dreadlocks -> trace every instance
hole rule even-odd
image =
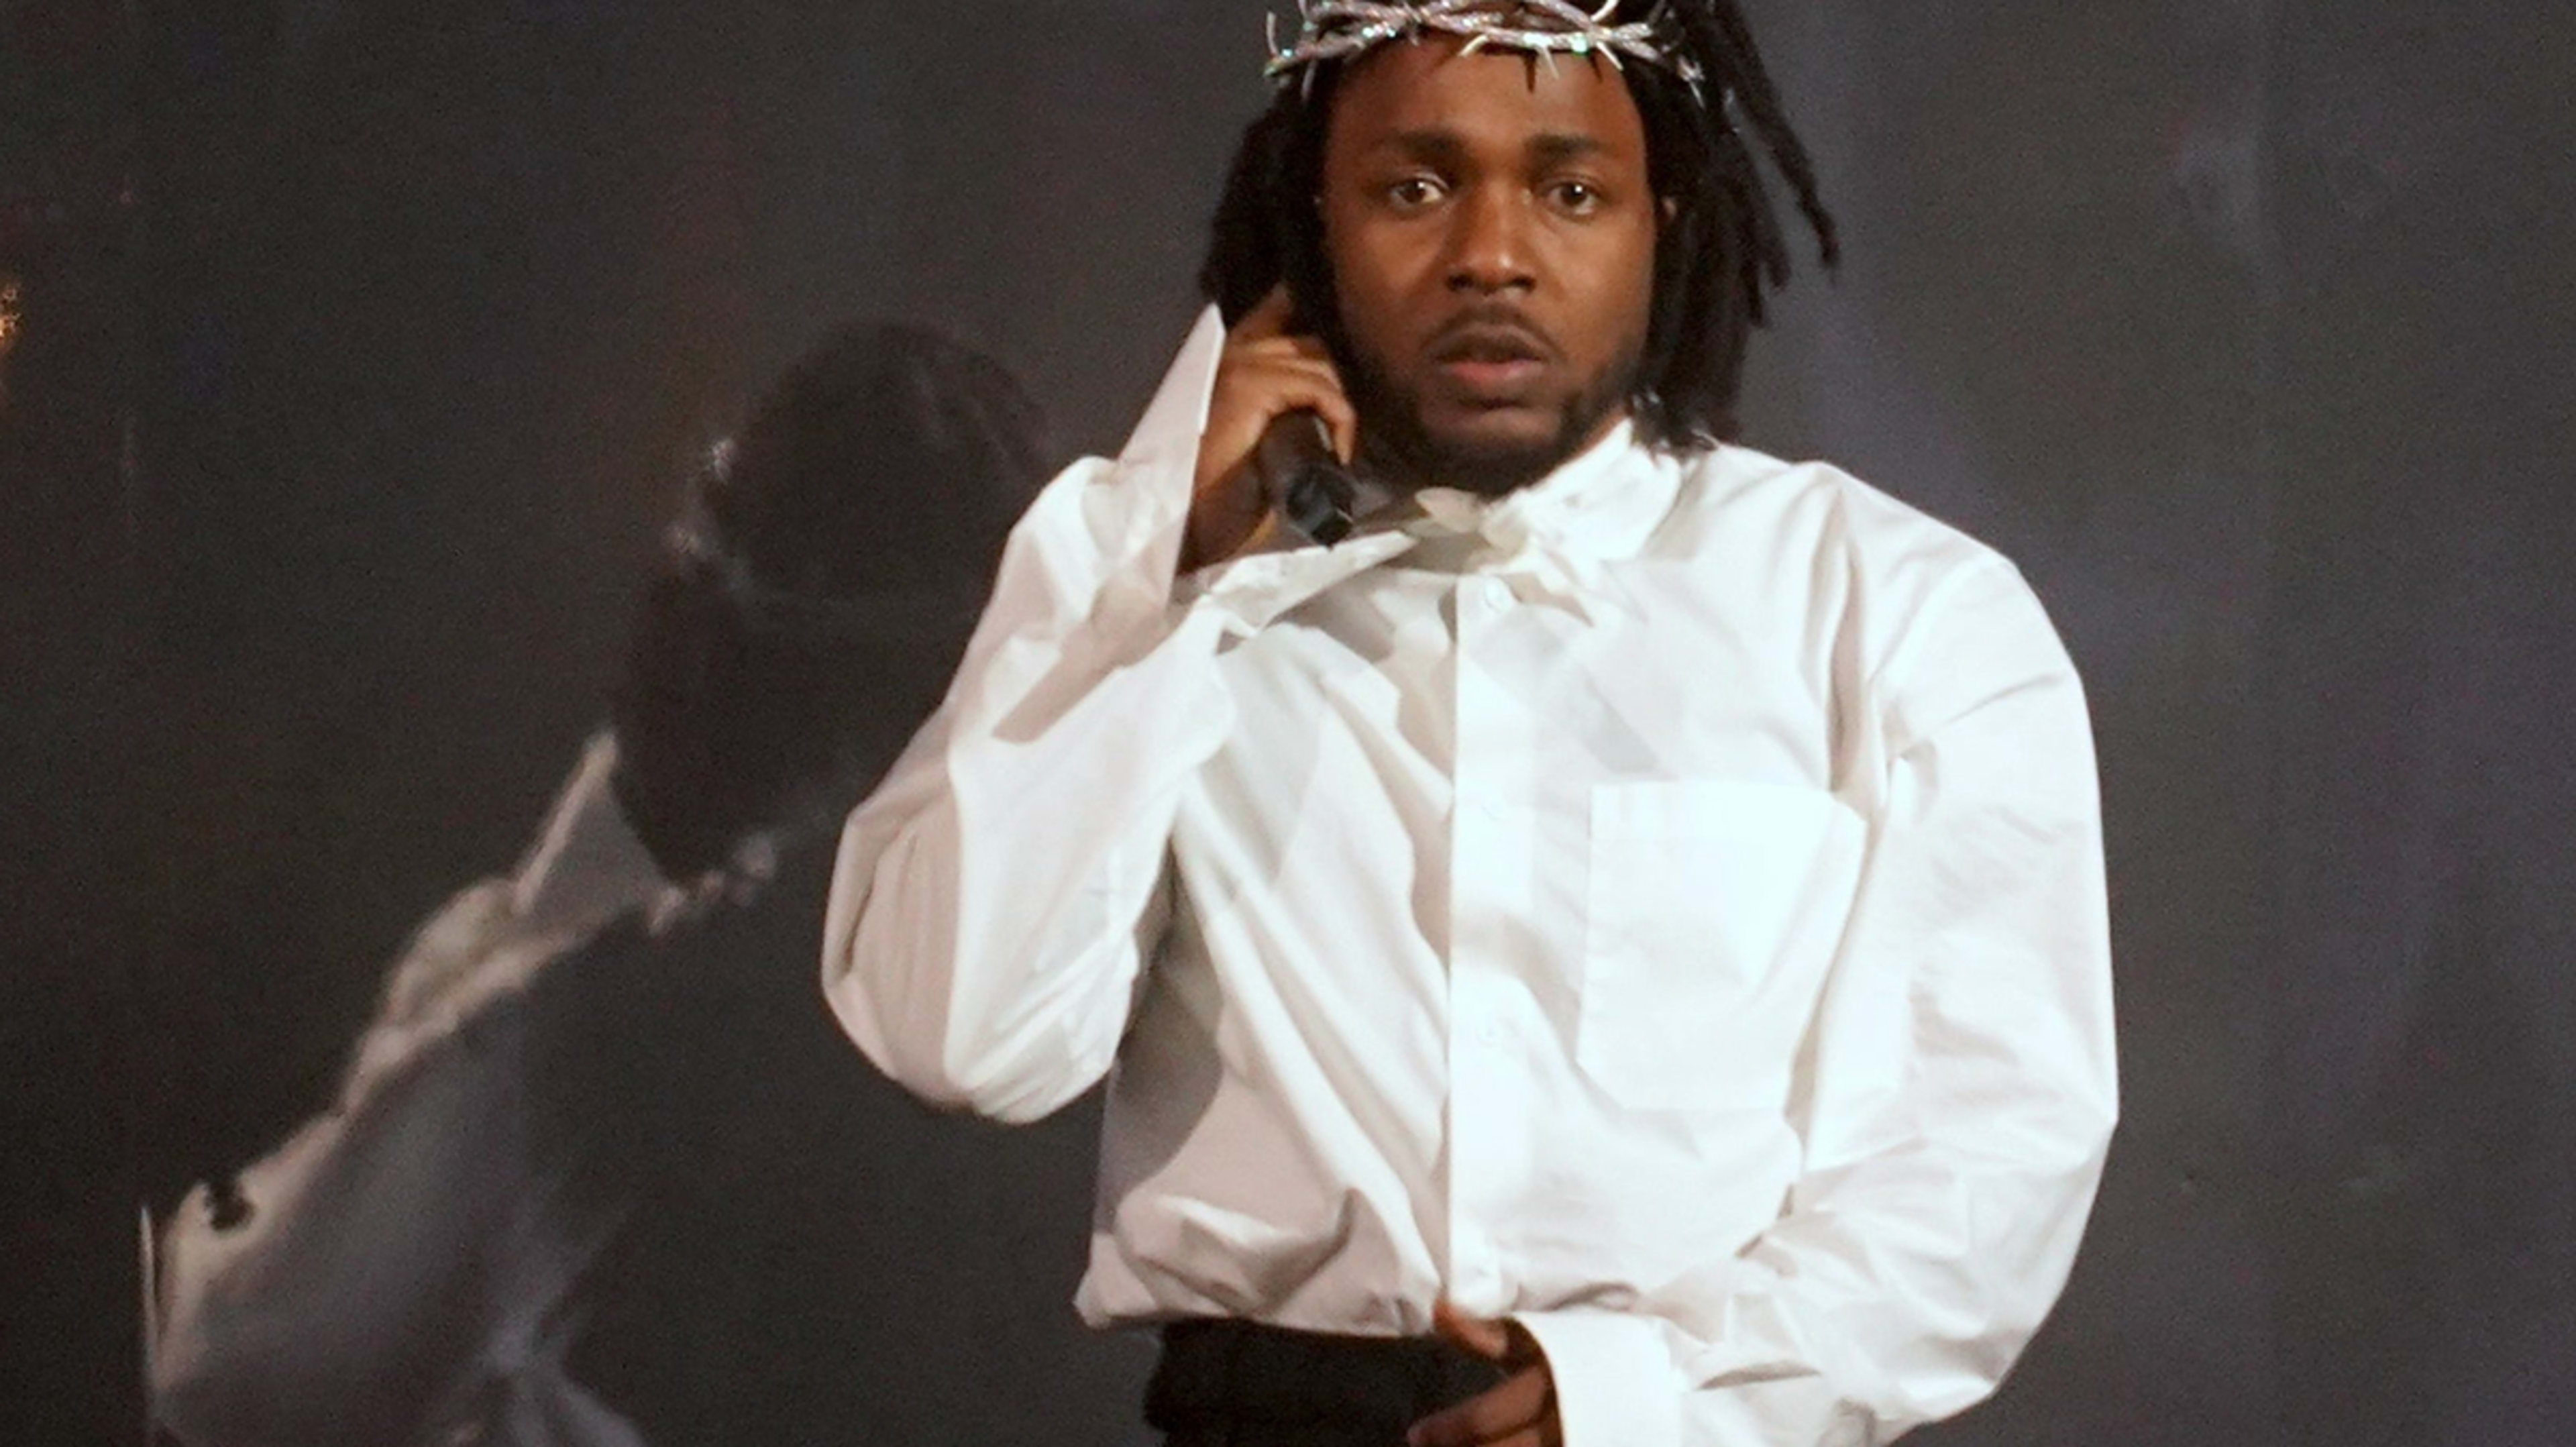
[[[1756,143],[1790,189],[1829,269],[1840,260],[1836,225],[1820,199],[1813,162],[1787,120],[1779,97],[1735,0],[1621,0],[1611,23],[1654,22],[1668,35],[1673,54],[1699,73],[1695,82],[1665,67],[1632,62],[1622,67],[1647,136],[1650,183],[1672,212],[1659,231],[1649,327],[1630,410],[1645,438],[1670,447],[1705,446],[1734,436],[1743,361],[1751,329],[1764,323],[1766,294],[1786,284],[1792,269],[1789,245],[1754,151]],[[1351,353],[1336,309],[1317,208],[1328,119],[1348,61],[1323,61],[1298,84],[1286,85],[1244,132],[1216,213],[1199,284],[1231,326],[1284,280],[1302,322],[1347,363]]]

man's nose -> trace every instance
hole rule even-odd
[[[1504,187],[1477,190],[1457,209],[1447,281],[1452,291],[1485,293],[1532,288],[1535,278],[1526,207]]]

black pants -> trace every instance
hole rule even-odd
[[[1227,1320],[1193,1320],[1164,1327],[1161,1356],[1147,1391],[1146,1421],[1164,1434],[1168,1447],[1399,1447],[1411,1423],[1501,1383],[1502,1369],[1436,1339],[1333,1336]]]

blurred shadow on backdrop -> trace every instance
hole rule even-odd
[[[157,38],[171,88],[163,250],[153,274],[168,344],[152,457],[150,546],[164,713],[192,721],[168,749],[160,846],[193,866],[162,878],[170,952],[190,962],[153,1001],[162,1037],[189,1043],[167,1060],[161,1186],[242,1158],[311,1106],[367,1004],[371,970],[441,890],[508,857],[601,697],[638,568],[686,461],[745,395],[837,315],[888,314],[932,320],[1008,359],[1075,443],[1115,435],[1190,308],[1182,283],[1221,144],[1136,147],[1157,106],[1218,112],[1235,76],[1174,73],[1142,22],[1032,12],[1024,26],[889,32],[864,6],[769,4],[710,17],[670,6],[345,4],[175,19]],[[1114,348],[1072,344],[1075,335],[1146,334]],[[1153,238],[1123,251],[1102,235]]]
[[[942,694],[1008,528],[1040,483],[1036,409],[994,363],[918,326],[851,325],[799,361],[703,463],[638,610],[611,706],[514,875],[469,884],[425,921],[391,969],[332,1106],[259,1161],[192,1190],[158,1231],[149,1365],[155,1418],[190,1447],[478,1442],[574,1447],[736,1442],[1005,1441],[1038,1411],[1077,1437],[1119,1433],[1133,1386],[1134,1350],[1069,1328],[1054,1201],[1008,1188],[1024,1172],[1078,1180],[1090,1142],[1061,1132],[1017,1139],[937,1117],[873,1074],[826,1015],[816,984],[825,884],[840,825]]]
[[[1003,350],[1082,440],[1116,433],[1191,306],[1181,286],[1220,151],[1132,146],[1155,114],[1241,77],[1161,74],[1171,23],[1031,12],[1021,27],[925,29],[826,4],[768,5],[716,18],[671,7],[339,4],[172,17],[151,36],[169,86],[166,253],[153,275],[172,366],[160,381],[150,556],[163,707],[197,723],[168,746],[155,848],[192,866],[160,877],[161,978],[144,1003],[157,1070],[146,1188],[164,1203],[191,1178],[220,1179],[322,1101],[400,934],[448,890],[510,856],[598,708],[646,545],[687,459],[753,384],[841,311],[926,315]],[[882,1396],[848,1431],[918,1434],[944,1407],[960,1440],[1007,1440],[1013,1411],[1088,1441],[1127,1430],[1137,1382],[1102,1345],[1074,1381],[1036,1341],[1085,1346],[1066,1303],[1087,1223],[1088,1127],[1082,1112],[1003,1145],[957,1126],[923,1136],[877,1087],[851,1166],[904,1162],[903,1207],[986,1228],[945,1261],[884,1203],[867,1257],[915,1269],[880,1279],[912,1309],[852,1313],[845,1379]],[[1073,289],[1062,257],[1098,258],[1104,213],[1144,201],[1118,224],[1172,284],[1098,265]],[[985,1323],[994,1353],[935,1370],[936,1321]],[[790,1197],[814,1208],[805,1250],[833,1239],[820,1168]],[[686,1316],[668,1317],[664,1351],[629,1354],[621,1373],[705,1342]],[[777,937],[774,963],[810,997],[815,948]],[[1051,1314],[998,1321],[1025,1283],[1051,1285]],[[705,1359],[703,1373],[766,1372],[786,1390],[786,1363]],[[843,1049],[835,1089],[867,1089],[863,1064]],[[725,1175],[722,1153],[708,1162],[710,1192],[762,1188]],[[1089,336],[1133,327],[1155,333],[1104,353]],[[795,1272],[784,1251],[744,1269]]]

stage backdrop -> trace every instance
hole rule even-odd
[[[1117,443],[1194,312],[1191,277],[1234,131],[1260,104],[1261,5],[1230,0],[967,3],[272,0],[117,7],[31,1],[4,9],[9,152],[0,156],[0,507],[6,507],[9,811],[11,1140],[37,1144],[7,1199],[31,1266],[8,1291],[6,1441],[137,1441],[134,1216],[258,1160],[329,1102],[405,941],[460,888],[514,868],[601,717],[645,577],[693,462],[785,364],[846,318],[909,319],[990,352],[1040,404],[1049,464]],[[2062,1306],[1999,1399],[1922,1442],[2517,1447],[2576,1442],[2576,846],[2570,754],[2576,255],[2576,11],[2487,0],[2127,0],[2111,5],[1758,0],[1750,7],[1845,228],[1847,265],[1802,278],[1753,354],[1749,442],[1833,460],[2011,553],[2048,604],[2090,686],[2109,824],[2126,1114],[2086,1247]],[[1133,1443],[1143,1344],[1084,1335],[1066,1307],[1088,1229],[1091,1106],[1017,1133],[929,1117],[850,1058],[794,1074],[847,1148],[790,1199],[773,1175],[700,1181],[696,1210],[757,1193],[869,1265],[844,1317],[846,1441]],[[604,1015],[683,1055],[704,982],[666,962],[661,992]],[[679,1301],[621,1324],[686,1397],[696,1338]],[[776,1405],[689,1440],[805,1440],[787,1382]],[[813,1265],[792,1251],[737,1260],[716,1295]],[[810,958],[728,955],[804,982]],[[713,1139],[723,1120],[640,1127]],[[778,1082],[737,1083],[774,1113]]]

